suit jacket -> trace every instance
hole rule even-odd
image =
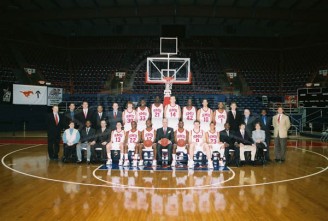
[[[252,131],[252,138],[255,144],[257,140],[260,140],[262,144],[263,143],[266,147],[267,146],[266,142],[266,138],[265,131],[263,130],[256,130]]]
[[[96,140],[96,131],[95,129],[90,127],[90,129],[87,135],[86,128],[85,126],[80,132],[80,142],[82,143],[87,142],[91,142]]]
[[[53,112],[52,112],[48,114],[46,120],[47,129],[48,139],[53,140],[60,140],[61,130],[63,122],[63,117],[59,114],[58,113],[59,118],[59,122],[57,126],[56,123],[56,121]]]
[[[237,110],[236,113],[236,117],[234,118],[232,113],[230,110],[227,114],[227,121],[230,125],[230,130],[233,130],[231,131],[237,132],[239,130],[239,126],[242,121],[242,116]]]
[[[282,113],[280,121],[278,124],[278,114],[273,117],[272,121],[274,129],[274,137],[277,137],[279,135],[280,138],[287,138],[288,134],[288,131],[290,127],[291,126],[289,117],[287,115],[283,114]]]
[[[63,126],[65,129],[69,128],[69,123],[70,121],[74,121],[75,125],[75,129],[78,129],[80,127],[77,113],[75,110],[73,113],[73,120],[72,118],[70,110],[69,110],[65,112],[63,118],[64,116],[64,124]]]
[[[271,126],[272,124],[272,117],[265,116],[266,120],[266,125],[264,122],[263,117],[264,116],[260,115],[258,121],[260,123],[261,127],[261,129],[265,131],[267,136],[267,133],[270,133]]]
[[[80,110],[77,114],[77,119],[80,126],[80,129],[85,126],[85,122],[88,120],[90,120],[92,123],[93,117],[93,115],[90,109],[88,109],[87,115],[85,118],[83,110],[84,109]]]
[[[165,136],[164,133],[163,126],[162,128],[158,128],[156,132],[156,141],[155,141],[156,143],[163,138],[166,138],[170,140],[173,145],[174,142],[174,132],[173,128],[169,127],[167,127],[167,130]]]
[[[247,122],[246,127],[245,129],[248,134],[248,136],[252,136],[252,132],[255,128],[256,118],[254,116],[250,115]],[[244,117],[243,115],[241,123],[242,122],[246,123],[245,122],[245,115]]]
[[[95,128],[97,130],[101,128],[100,123],[103,120],[107,121],[107,116],[105,112],[102,112],[102,115],[100,119],[99,114],[97,111],[93,116],[93,120],[92,122],[93,128]]]
[[[117,111],[117,115],[115,119],[114,117],[114,113],[113,111],[109,111],[108,113],[107,111],[107,122],[111,131],[116,130],[116,124],[118,121],[122,122],[122,111]]]
[[[241,143],[245,145],[250,145],[254,143],[252,139],[245,130],[244,137],[242,137],[242,135],[239,129],[234,135],[235,135],[234,137],[236,142],[239,144]]]
[[[109,142],[110,140],[110,131],[107,127],[104,131],[103,133],[101,129],[101,128],[97,130],[96,135],[96,141],[99,145],[100,144],[103,142]]]
[[[234,132],[230,130],[229,131],[229,136],[226,130],[222,130],[221,132],[220,130],[220,141],[229,144],[229,147],[233,147],[234,145],[235,140],[234,139]]]

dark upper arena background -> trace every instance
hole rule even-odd
[[[309,123],[313,124],[313,129],[320,132],[327,126],[327,100],[323,99],[310,108],[299,108],[286,102],[286,95],[296,96],[298,88],[305,88],[307,83],[317,83],[323,88],[327,88],[327,76],[320,75],[319,70],[328,70],[328,2],[323,0],[182,0],[53,0],[1,0],[0,5],[0,62],[1,90],[14,83],[29,84],[36,84],[40,81],[50,82],[52,86],[64,87],[64,101],[77,101],[88,100],[91,106],[101,104],[110,109],[113,101],[117,101],[122,109],[128,100],[136,102],[145,97],[148,105],[153,102],[155,95],[163,95],[164,85],[145,85],[146,57],[159,56],[159,38],[165,36],[179,38],[179,57],[191,57],[192,85],[174,85],[172,91],[180,105],[185,106],[187,98],[192,98],[195,105],[200,108],[202,98],[207,98],[211,108],[217,108],[217,101],[225,101],[228,105],[232,100],[236,101],[240,109],[249,107],[255,115],[264,107],[270,109],[272,114],[276,106],[283,103],[292,117],[295,132],[310,130]],[[43,106],[20,106],[0,103],[0,113],[1,130],[23,130],[24,125],[27,130],[41,130],[45,128],[44,121],[40,120],[50,108]],[[119,84],[122,80],[115,77],[117,71],[126,72],[123,95],[120,94]],[[36,73],[29,76],[23,68],[36,68]],[[237,77],[232,80],[226,76],[227,72],[237,72]],[[268,104],[262,101],[263,95],[268,97]],[[61,103],[62,111],[66,103]]]

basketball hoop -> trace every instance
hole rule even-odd
[[[163,81],[165,81],[165,87],[166,85],[165,90],[172,90],[173,80],[174,82],[174,77],[163,77]]]

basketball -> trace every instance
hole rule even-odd
[[[144,140],[143,143],[145,147],[152,147],[153,142],[150,140]]]
[[[164,148],[165,147],[169,145],[169,139],[165,138],[162,138],[161,140],[161,144]]]
[[[177,146],[182,147],[184,147],[186,144],[185,140],[181,139],[180,138],[177,142]]]

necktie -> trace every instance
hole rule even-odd
[[[166,129],[164,129],[164,135],[166,135]]]
[[[242,134],[242,138],[244,139],[244,132],[240,133]]]
[[[264,125],[266,125],[266,117],[265,116],[261,117],[263,118]]]
[[[114,113],[114,117],[115,119],[117,115],[115,111]]]
[[[89,128],[87,128],[86,130],[87,136],[89,132]]]
[[[101,120],[102,114],[102,113],[99,113],[99,117]]]
[[[246,117],[245,119],[245,123],[247,126],[248,118],[249,117]]]
[[[75,112],[71,111],[71,119],[74,120],[74,113]]]
[[[235,112],[232,112],[233,114],[234,119],[236,117],[236,113]]]
[[[280,123],[280,121],[281,115],[279,113],[278,119],[278,123]]]
[[[84,111],[84,115],[86,119],[87,117],[87,111]]]
[[[227,135],[229,136],[229,131],[227,131]]]
[[[55,122],[57,126],[59,122],[58,116],[59,115],[55,114]]]

